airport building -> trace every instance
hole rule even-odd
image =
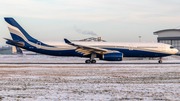
[[[0,55],[5,54],[12,54],[12,47],[8,45],[2,45],[4,46],[0,46]]]
[[[180,29],[164,29],[166,30],[162,30],[154,32],[154,35],[158,35],[157,41],[160,43],[164,43],[169,44],[173,46],[179,50],[180,51],[180,33]],[[180,52],[179,52],[178,54],[180,54]]]

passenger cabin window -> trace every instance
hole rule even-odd
[[[172,49],[175,47],[171,46],[169,47]]]

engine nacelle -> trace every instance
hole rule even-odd
[[[102,55],[101,59],[100,57],[101,60],[114,61],[122,61],[123,59],[123,53],[110,53]]]

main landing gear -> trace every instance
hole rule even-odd
[[[96,63],[96,60],[91,60],[93,61],[89,60],[86,60],[85,63]]]
[[[96,54],[92,53],[91,56],[92,57],[84,62],[87,63],[96,63],[96,60],[94,59],[96,56]]]
[[[162,58],[161,56],[158,62],[161,63],[162,63]]]

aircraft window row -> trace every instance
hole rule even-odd
[[[124,48],[124,46],[94,46],[92,47],[96,47],[109,48]]]
[[[115,46],[118,48],[124,48],[124,46]]]
[[[136,47],[139,48],[159,48],[157,47]]]
[[[92,47],[97,47],[108,48],[114,48],[116,46],[94,46]]]
[[[96,47],[109,48],[129,48],[129,46],[125,47],[127,46],[94,46],[92,47]],[[157,47],[152,47],[143,46],[139,47],[132,47],[135,48],[159,48]]]

